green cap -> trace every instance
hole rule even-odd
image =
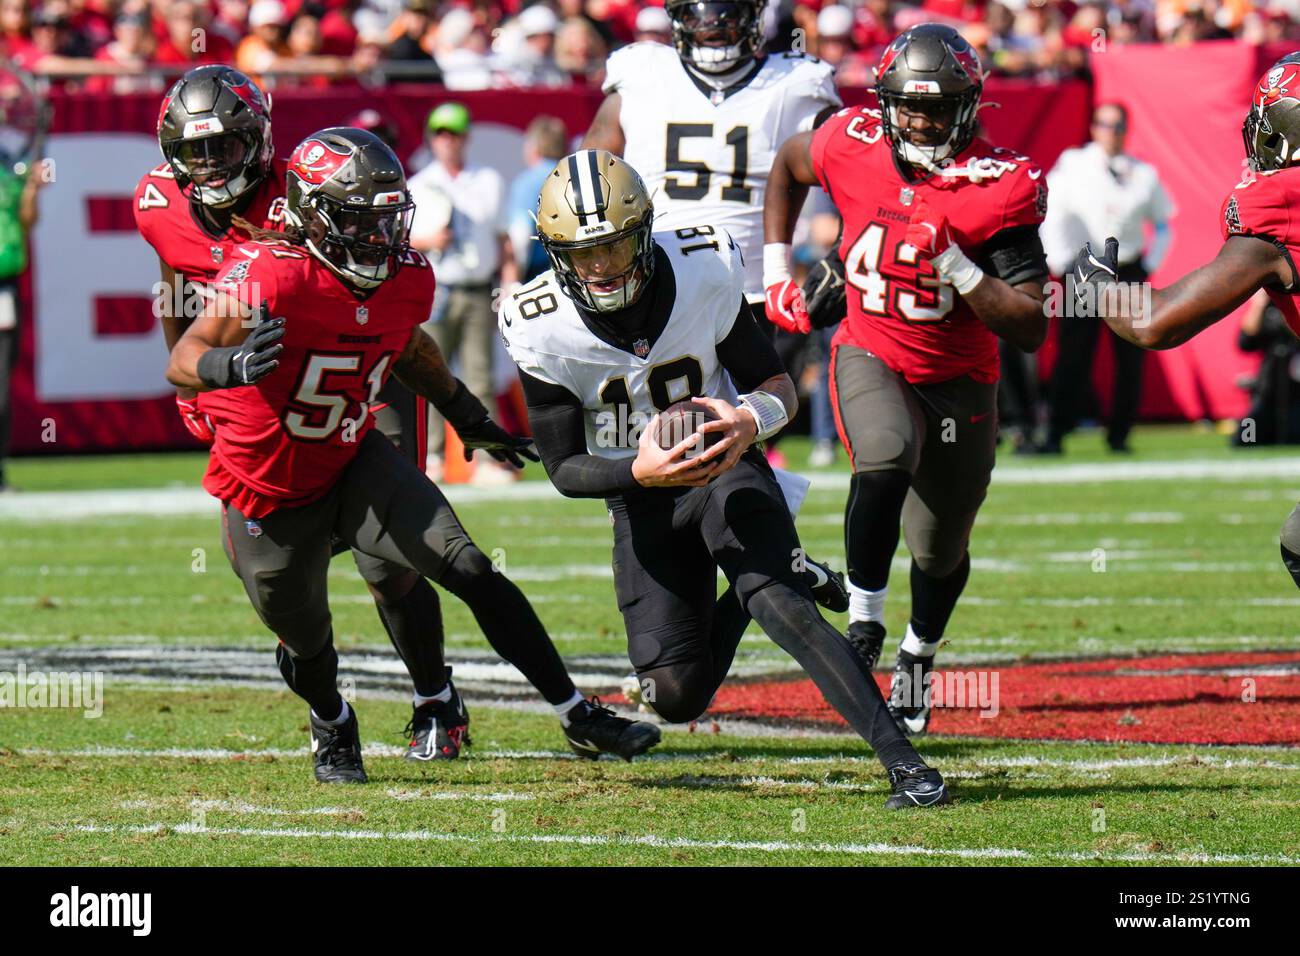
[[[469,111],[464,105],[458,102],[447,102],[438,106],[429,114],[426,124],[427,131],[431,133],[441,130],[446,130],[459,135],[466,135],[469,130],[471,118]]]

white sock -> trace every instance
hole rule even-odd
[[[313,710],[312,713],[317,719],[331,726],[337,727],[342,725],[347,722],[351,712],[346,700],[342,700],[342,709],[338,717],[332,720],[328,720],[322,717]]]
[[[850,598],[849,616],[851,623],[872,621],[884,624],[884,606],[888,591],[888,585],[874,591],[868,590],[858,587],[850,581],[848,587]]]
[[[413,704],[416,709],[435,703],[449,703],[451,699],[451,686],[448,682],[441,691],[434,695],[430,696],[425,696],[421,695],[417,692],[413,694]]]
[[[572,698],[563,704],[553,705],[553,709],[559,718],[562,726],[567,728],[571,724],[567,717],[568,712],[585,699],[579,691],[575,690]]]
[[[942,637],[932,642],[927,642],[915,633],[909,621],[905,637],[900,645],[900,649],[916,657],[933,657],[942,641]]]

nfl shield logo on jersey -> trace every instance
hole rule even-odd
[[[224,251],[221,246],[214,245],[209,248],[213,263],[219,264],[223,262],[224,256]]]
[[[643,338],[634,341],[633,346],[634,353],[636,357],[644,359],[648,356],[650,349],[649,341]]]
[[[900,203],[906,206],[910,206],[913,202],[914,198],[914,190],[908,187],[904,187],[900,189],[899,198]]]
[[[369,312],[367,306],[358,306],[356,310],[356,320],[358,324],[365,325],[368,321]]]

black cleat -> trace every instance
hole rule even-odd
[[[918,736],[926,733],[931,715],[929,677],[934,661],[934,655],[927,657],[918,657],[900,649],[891,681],[888,709],[900,729],[909,736]]]
[[[336,727],[322,721],[314,713],[310,713],[311,747],[314,759],[314,772],[317,781],[323,783],[366,783],[368,779],[363,766],[357,719],[354,711],[351,707],[348,719],[343,725]]]
[[[658,727],[650,723],[625,719],[601,704],[599,698],[595,696],[576,705],[566,714],[570,724],[563,729],[570,746],[579,757],[595,760],[601,753],[613,753],[628,761],[646,752],[660,741],[661,733]]]
[[[827,565],[804,556],[805,567],[804,574],[817,604],[829,611],[836,613],[846,612],[849,607],[849,595],[845,582],[844,574],[834,570]]]
[[[940,772],[923,764],[904,764],[890,768],[888,772],[892,793],[885,803],[885,808],[894,810],[915,807],[925,807],[951,804],[952,800]]]
[[[403,758],[412,761],[451,760],[459,757],[462,747],[471,746],[468,729],[469,715],[463,699],[451,681],[452,667],[446,667],[447,685],[450,689],[451,698],[447,703],[435,702],[414,709],[412,717],[404,732],[411,742]]]
[[[883,647],[886,632],[884,625],[878,622],[855,622],[850,624],[845,635],[847,641],[858,654],[868,671],[875,670]]]

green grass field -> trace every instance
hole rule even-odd
[[[470,700],[475,746],[468,760],[415,768],[396,758],[409,708],[394,694],[361,695],[358,702],[372,783],[365,788],[322,788],[310,781],[304,707],[285,691],[200,681],[146,682],[109,674],[102,718],[88,719],[72,709],[10,709],[0,714],[0,828],[7,862],[26,864],[516,863],[520,864],[907,863],[1300,863],[1300,751],[1292,747],[1213,747],[1172,744],[1047,743],[934,736],[919,749],[951,778],[957,804],[936,812],[887,814],[881,769],[855,738],[836,733],[790,733],[725,720],[718,736],[671,730],[649,760],[589,763],[568,759],[556,722],[544,713]],[[1147,428],[1135,434],[1136,456],[1117,461],[1104,455],[1096,435],[1077,436],[1065,460],[1002,460],[974,535],[972,581],[949,629],[945,664],[1186,652],[1295,650],[1297,593],[1277,558],[1277,530],[1300,495],[1300,470],[1287,450],[1229,451],[1220,436],[1187,428]],[[265,678],[272,678],[271,645],[220,550],[215,512],[95,514],[91,495],[110,489],[193,487],[203,466],[196,455],[16,460],[11,479],[23,490],[0,507],[0,661],[0,670],[46,652],[153,651],[163,659],[174,648],[242,649],[264,653]],[[529,595],[565,656],[611,659],[625,650],[609,572],[610,527],[601,504],[533,495],[523,500],[466,496],[456,509],[476,540]],[[345,556],[330,569],[336,633],[347,670],[348,650],[390,653],[364,588]],[[805,547],[842,568],[843,461],[810,491],[798,523]],[[449,659],[482,654],[485,645],[463,605],[444,599]],[[900,550],[888,605],[891,634],[901,634],[908,614],[906,560]],[[742,645],[738,664],[782,666],[783,653],[754,629]],[[92,503],[76,519],[58,516],[61,501]],[[791,465],[800,466],[807,446],[791,442]]]

